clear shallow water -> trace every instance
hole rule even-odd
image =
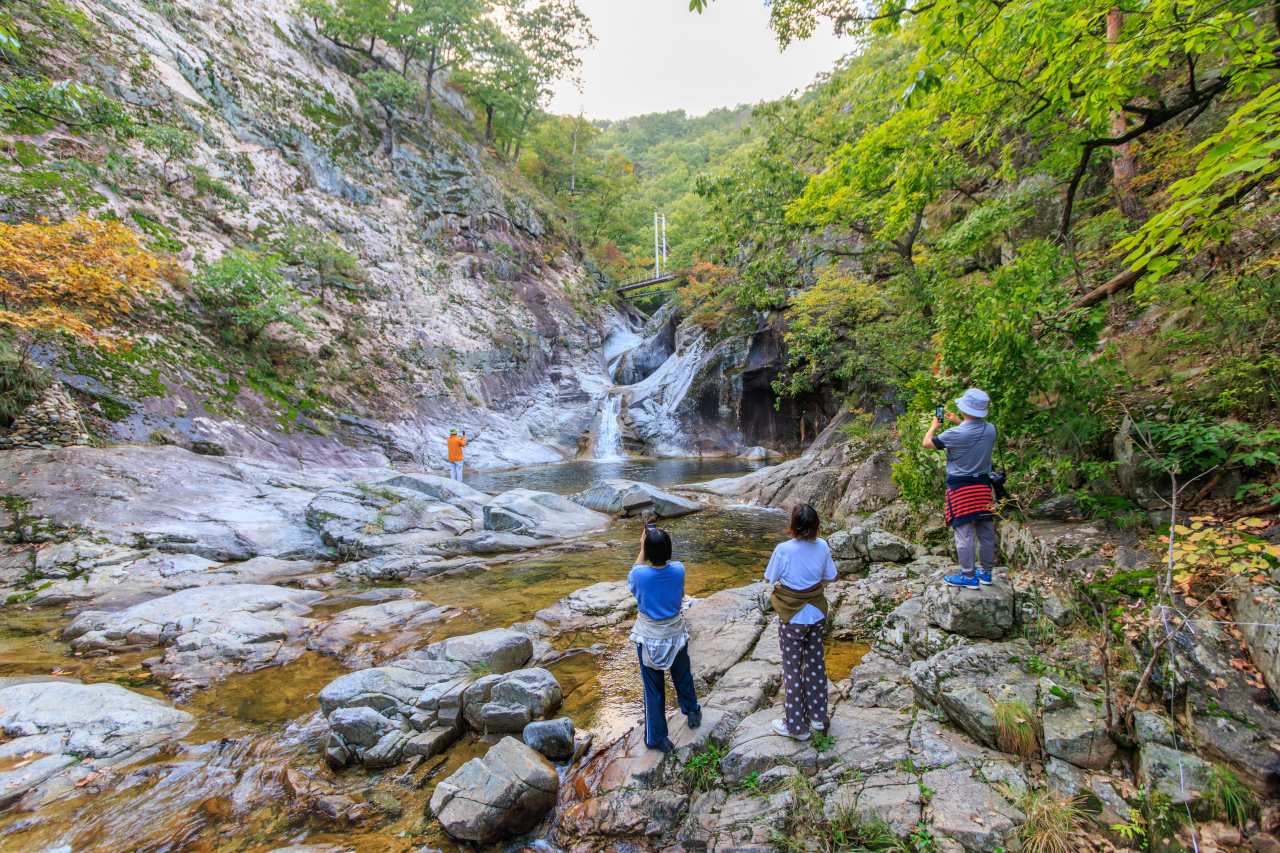
[[[488,748],[491,742],[471,734],[403,781],[404,766],[374,773],[352,768],[334,774],[322,760],[327,731],[315,697],[325,685],[348,670],[337,659],[309,653],[290,665],[236,676],[192,696],[184,707],[200,719],[196,730],[175,748],[126,768],[104,783],[101,791],[54,804],[32,815],[0,814],[0,853],[33,853],[71,844],[74,853],[186,853],[263,853],[288,844],[336,843],[357,853],[409,853],[425,847],[462,851],[422,815],[436,783]],[[638,547],[639,521],[623,521],[589,538],[612,547],[536,555],[475,572],[408,585],[428,600],[458,608],[456,617],[423,630],[414,645],[522,621],[578,588],[626,577]],[[675,557],[687,564],[687,592],[698,598],[759,579],[773,547],[784,538],[784,514],[747,508],[702,512],[664,523],[673,538]],[[632,726],[642,716],[638,664],[622,630],[611,630],[563,636],[555,642],[560,649],[605,644],[603,655],[577,654],[550,665],[566,693],[561,713],[604,737]],[[57,634],[68,619],[57,609],[15,610],[0,613],[0,674],[47,674],[57,667],[87,681],[111,680],[156,697],[162,694],[139,664],[155,652],[118,656],[115,660],[74,658]],[[530,488],[576,492],[600,476],[626,476],[665,485],[729,475],[746,470],[750,462],[714,460],[639,460],[610,464],[579,463],[487,476],[544,480]],[[285,787],[286,769],[330,793],[363,803],[376,793],[393,796],[403,807],[398,817],[375,810],[354,826],[335,823],[310,809],[311,798],[295,798]],[[843,679],[866,647],[837,642],[827,653],[831,678]],[[374,587],[341,587],[336,596]]]
[[[614,478],[634,480],[665,488],[684,483],[694,483],[724,477],[738,476],[781,461],[755,462],[732,458],[702,458],[643,459],[633,458],[610,461],[577,461],[532,468],[492,472],[464,471],[464,481],[472,487],[491,494],[496,494],[515,488],[523,488],[560,494],[572,494],[583,491],[597,479]]]

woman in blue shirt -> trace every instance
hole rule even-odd
[[[671,560],[671,539],[665,531],[650,524],[642,533],[640,551],[628,577],[628,587],[638,602],[638,612],[630,638],[637,646],[644,691],[645,719],[645,742],[648,747],[670,753],[675,749],[668,736],[666,717],[664,671],[670,670],[680,709],[687,716],[689,728],[698,728],[701,722],[701,713],[692,676],[687,644],[689,639],[681,611],[684,594],[685,567],[680,562]]]

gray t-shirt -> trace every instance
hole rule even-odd
[[[959,476],[972,476],[990,473],[992,465],[992,454],[997,436],[997,428],[982,419],[967,419],[963,423],[934,436],[934,445],[946,450],[946,473],[948,477]]]

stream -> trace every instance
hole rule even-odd
[[[405,853],[422,849],[460,850],[423,811],[436,784],[499,738],[470,734],[405,780],[403,766],[376,772],[351,767],[335,774],[322,760],[327,728],[314,697],[328,682],[348,671],[337,659],[309,651],[295,662],[229,678],[191,696],[185,708],[199,718],[197,728],[185,739],[143,762],[124,766],[96,792],[56,802],[32,814],[0,814],[0,853],[87,853],[99,851],[261,853],[289,844],[339,843],[358,853]],[[584,586],[626,578],[641,530],[639,521],[623,520],[588,539],[626,544],[592,551],[539,553],[479,571],[404,584],[432,602],[458,607],[457,616],[431,627],[425,642],[513,624]],[[663,524],[673,537],[675,556],[687,565],[687,594],[698,598],[760,579],[771,549],[785,537],[786,518],[781,512],[733,507],[709,510]],[[563,687],[565,701],[559,713],[603,739],[626,731],[642,717],[638,666],[624,630],[612,629],[558,637],[561,650],[603,644],[603,654],[573,654],[548,666]],[[108,680],[158,698],[167,699],[140,664],[155,651],[91,659],[74,658],[58,634],[68,621],[59,608],[9,608],[0,624],[0,676],[59,674],[92,682]],[[579,463],[468,476],[468,484],[493,493],[518,486],[564,494],[580,490],[599,477],[624,477],[665,486],[743,473],[760,465],[736,460],[669,459]],[[307,809],[307,797],[294,798],[286,788],[286,768],[353,800],[381,803],[356,825],[344,826]],[[866,648],[858,643],[829,646],[828,671],[833,680],[845,679]],[[331,599],[315,608],[321,617],[366,602],[343,597],[375,587],[355,584],[332,589]]]

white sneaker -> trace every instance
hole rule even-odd
[[[810,728],[815,731],[821,732],[825,731],[825,723],[818,721],[810,721]]]
[[[810,738],[810,733],[807,732],[802,735],[797,735],[791,734],[787,727],[785,720],[781,719],[774,719],[772,725],[773,730],[780,735],[803,741]]]

